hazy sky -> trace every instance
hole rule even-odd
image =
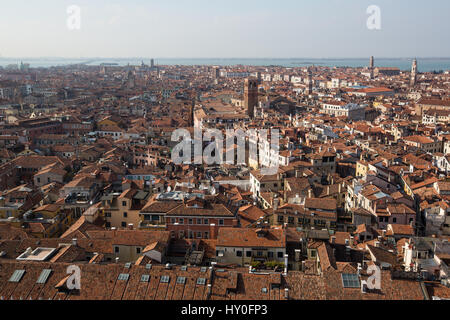
[[[283,58],[366,57],[372,55],[379,57],[450,57],[450,0],[442,0],[233,0],[118,0],[114,1],[98,0],[0,0],[0,56],[5,57],[138,57],[173,58],[229,58],[264,57]],[[381,10],[381,30],[369,30],[365,24],[369,16],[365,10],[371,5],[378,5]],[[67,26],[68,15],[66,11],[69,5],[78,5],[81,9],[81,29],[70,31]]]

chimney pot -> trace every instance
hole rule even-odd
[[[77,246],[77,238],[73,238],[72,240],[72,244],[73,246]]]

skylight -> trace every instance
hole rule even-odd
[[[342,280],[344,289],[345,288],[360,288],[360,284],[358,275],[354,274],[342,274]]]

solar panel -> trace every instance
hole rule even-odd
[[[51,269],[44,269],[41,273],[36,283],[40,284],[44,284],[46,283],[48,278],[52,271]]]
[[[197,281],[197,285],[205,285],[206,283],[206,279],[204,278],[198,278]]]
[[[185,284],[186,280],[186,277],[177,277],[176,283],[181,284]]]
[[[9,280],[9,282],[20,282],[20,281],[22,278],[25,272],[25,270],[15,270],[13,274]]]
[[[150,270],[151,268],[152,270],[152,264],[147,264],[146,267],[146,269]]]
[[[168,276],[161,276],[160,282],[163,283],[169,283],[170,277]]]
[[[205,267],[201,267],[200,271],[202,272],[206,272],[207,270],[207,268]]]
[[[149,282],[150,277],[149,275],[145,275],[145,274],[141,276],[141,282]]]
[[[187,271],[187,266],[182,266],[181,269],[181,271]]]
[[[130,268],[131,267],[131,263],[127,262],[129,263],[126,263],[124,267],[126,268]]]
[[[345,288],[360,288],[360,284],[358,275],[354,274],[342,274],[342,280],[344,289]]]
[[[129,274],[119,274],[118,279],[119,280],[127,281],[129,278]]]

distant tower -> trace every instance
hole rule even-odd
[[[151,59],[150,63],[151,65],[152,70],[154,67],[154,59]]]
[[[414,87],[416,85],[417,77],[417,59],[414,59],[412,63],[411,75],[410,82],[410,87]]]
[[[135,86],[135,77],[132,71],[130,70],[128,73],[127,78],[128,82],[127,85],[128,89],[133,89]]]
[[[253,78],[251,79],[246,79],[244,85],[244,105],[247,110],[249,116],[252,120],[254,117],[254,111],[258,104],[258,80]]]
[[[370,58],[369,68],[370,74],[370,79],[373,79],[374,77],[374,58],[372,55]]]
[[[308,74],[307,83],[308,87],[306,93],[308,94],[306,95],[311,95],[313,92],[313,86],[312,73],[309,67],[308,70]]]
[[[220,78],[220,68],[216,66],[217,67],[213,67],[212,71],[212,75],[214,79],[216,79]]]

